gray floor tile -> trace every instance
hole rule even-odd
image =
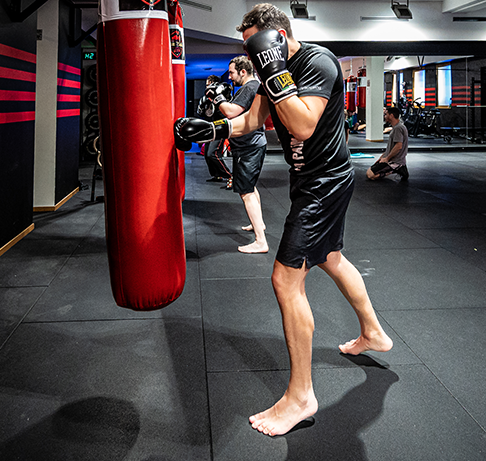
[[[424,366],[403,367],[384,369],[375,367],[328,369],[314,371],[314,388],[320,404],[313,426],[298,430],[281,437],[270,438],[254,431],[248,423],[248,416],[269,407],[280,398],[285,389],[288,377],[287,372],[211,373],[208,378],[214,451],[214,460],[250,461],[255,459],[299,461],[304,460],[362,461],[377,460],[426,461],[439,458],[447,461],[466,460],[483,460],[486,444],[482,430]]]
[[[419,204],[421,203],[425,204],[446,203],[431,193],[421,191],[414,187],[411,180],[407,183],[397,181],[393,178],[386,178],[381,181],[374,182],[367,180],[363,177],[362,179],[357,178],[355,189],[354,196],[363,202],[372,205],[380,205],[380,210],[384,211],[390,209],[394,209],[397,204],[402,206]]]
[[[397,205],[383,209],[383,213],[404,224],[412,229],[457,228],[477,228],[486,227],[486,216],[460,207],[456,207],[450,204],[451,203],[444,203],[404,205]]]
[[[439,229],[419,229],[415,231],[427,238],[473,265],[485,271],[486,271],[486,228],[472,228],[470,229]]]
[[[105,254],[74,257],[70,259],[27,317],[27,322],[48,321],[59,321],[113,319],[131,319],[169,317],[197,317],[201,315],[200,295],[197,262],[189,261],[187,265],[186,285],[181,296],[171,304],[160,310],[150,311],[135,311],[117,306],[112,295],[107,258]]]
[[[363,276],[375,308],[381,312],[391,310],[416,309],[432,309],[466,307],[481,307],[485,305],[485,299],[486,273],[447,251],[443,249],[426,249],[346,251],[345,255],[360,271]]]
[[[270,249],[268,253],[262,254],[245,254],[241,253],[237,250],[238,246],[249,244],[254,240],[254,235],[248,232],[240,231],[239,233],[220,235],[216,235],[198,234],[197,241],[200,269],[200,279],[219,278],[270,277],[272,270],[276,253],[278,246],[279,238],[271,234],[266,235]]]
[[[45,290],[43,287],[24,287],[22,288],[0,288],[0,348],[8,337],[32,307]]]
[[[484,214],[486,213],[486,194],[479,192],[481,190],[486,190],[486,184],[484,184],[480,187],[478,187],[478,192],[465,194],[466,193],[454,193],[456,194],[444,193],[434,194],[440,199],[467,209]]]
[[[486,348],[486,337],[484,333],[486,326],[486,308],[475,309],[430,310],[407,312],[386,312],[382,314],[387,321],[416,354],[479,423],[486,428],[486,395],[484,391],[484,383],[486,379],[486,360],[483,352]]]
[[[241,279],[237,280],[202,280],[203,305],[208,371],[263,370],[288,369],[289,365],[279,308],[269,279]],[[313,367],[318,368],[349,366],[349,360],[339,352],[338,345],[359,336],[359,324],[353,310],[330,279],[319,269],[313,269],[309,275],[307,285],[308,298],[315,317],[315,328],[313,347]],[[395,343],[391,352],[368,354],[379,360],[395,364],[421,363],[417,358],[387,324],[383,321],[383,326]]]
[[[26,237],[29,239],[57,239],[83,237],[97,222],[104,212],[104,207],[102,202],[89,202],[87,196],[85,201],[75,196],[72,199],[56,211],[36,214],[34,216],[35,230]]]
[[[48,286],[72,254],[80,242],[80,239],[76,239],[64,238],[66,239],[46,240],[25,239],[21,241],[2,256],[0,262],[0,287],[41,286]]]
[[[355,215],[351,209],[346,216],[345,231],[345,238],[344,242],[346,250],[365,249],[394,249],[417,248],[433,248],[438,246],[437,244],[394,219],[383,214],[367,215],[368,216]]]
[[[201,325],[199,320],[142,321],[42,323],[22,326],[0,353],[0,377],[2,417],[0,421],[0,458],[7,460],[56,460],[79,459],[147,461],[155,459],[174,460],[210,460],[209,427],[202,341]]]

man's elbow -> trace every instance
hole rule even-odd
[[[299,127],[298,129],[292,131],[292,134],[295,139],[300,142],[304,142],[310,138],[313,134],[316,128],[312,129],[311,129],[303,127]]]

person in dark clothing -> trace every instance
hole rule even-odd
[[[354,187],[354,173],[345,139],[344,123],[343,78],[339,62],[329,50],[317,45],[299,42],[293,38],[289,19],[284,12],[270,4],[264,3],[255,6],[244,18],[237,30],[243,33],[244,47],[253,64],[262,84],[249,111],[231,120],[220,120],[209,126],[181,118],[175,123],[176,143],[188,146],[189,140],[211,135],[212,138],[241,136],[261,125],[270,113],[283,148],[286,161],[290,166],[290,188],[291,208],[286,220],[272,275],[272,283],[282,315],[283,327],[290,359],[290,380],[283,396],[272,408],[249,417],[254,429],[271,436],[285,434],[301,421],[315,414],[319,407],[312,384],[312,342],[314,330],[314,318],[305,292],[305,281],[310,269],[316,265],[329,275],[356,312],[362,331],[358,338],[339,346],[341,352],[354,355],[370,350],[384,352],[392,349],[393,343],[380,324],[371,303],[360,273],[342,254],[345,215]]]
[[[255,235],[255,241],[247,245],[239,246],[238,251],[245,253],[266,253],[269,249],[265,234],[265,227],[262,214],[261,199],[256,184],[262,169],[266,150],[266,139],[263,124],[254,130],[239,137],[233,137],[229,139],[233,160],[233,191],[239,194],[244,204],[250,222],[250,226],[243,226],[242,230],[253,231]],[[250,60],[245,56],[239,56],[232,59],[229,64],[229,77],[235,87],[240,87],[232,99],[228,101],[218,87],[213,88],[207,87],[206,96],[215,103],[218,110],[225,116],[231,119],[248,111],[252,104],[260,84],[258,80],[254,77],[253,66]]]
[[[215,140],[204,144],[203,152],[211,178],[206,181],[211,182],[222,182],[226,179],[228,182],[228,188],[231,188],[231,180],[232,174],[224,159],[225,147],[225,140]],[[208,120],[218,120],[224,116],[219,111],[215,110],[214,104],[204,95],[199,101],[197,112],[199,115]],[[220,78],[215,75],[210,75],[206,80],[206,88],[211,85],[220,83]]]

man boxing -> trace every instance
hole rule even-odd
[[[314,320],[305,292],[305,279],[312,266],[318,266],[330,276],[356,312],[362,331],[358,338],[339,346],[343,353],[356,355],[366,351],[389,351],[394,344],[381,326],[373,309],[360,273],[342,254],[345,213],[353,191],[354,173],[345,140],[344,123],[343,79],[339,62],[330,51],[319,46],[299,42],[293,38],[288,17],[275,6],[265,3],[257,5],[246,15],[237,30],[243,33],[245,48],[259,75],[262,85],[249,112],[230,121],[225,119],[204,127],[187,119],[177,121],[175,127],[177,141],[180,146],[195,138],[238,136],[262,124],[270,111],[290,169],[290,190],[291,206],[275,261],[272,281],[283,319],[283,326],[290,359],[290,378],[286,392],[280,400],[268,410],[249,417],[252,427],[265,434],[272,436],[286,433],[299,422],[313,415],[318,407],[312,384],[311,367]]]
[[[225,141],[222,139],[205,143],[204,148],[204,156],[211,178],[206,182],[220,182],[226,179],[228,189],[231,185],[231,180],[232,176],[225,162],[224,157]],[[221,119],[224,115],[217,110],[212,102],[204,95],[199,101],[197,113],[204,118],[211,121]],[[209,75],[206,80],[206,88],[220,85],[220,78],[215,75]],[[221,84],[222,94],[226,93],[230,98],[231,92],[231,86],[226,84],[228,88]]]
[[[262,125],[250,132],[238,137],[231,137],[229,141],[233,159],[233,191],[239,194],[243,202],[251,224],[242,230],[253,230],[255,234],[255,241],[247,245],[239,246],[238,251],[245,253],[265,253],[269,250],[265,234],[265,228],[262,215],[260,195],[256,186],[263,164],[266,151],[266,139]],[[229,64],[229,77],[235,87],[240,87],[232,99],[228,101],[223,92],[220,85],[213,85],[207,88],[206,96],[224,116],[232,119],[248,111],[252,104],[260,84],[253,74],[253,66],[250,60],[245,56],[239,56],[232,59]]]

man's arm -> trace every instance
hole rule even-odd
[[[380,157],[379,162],[384,162],[388,163],[401,151],[403,144],[402,142],[397,142],[386,157],[382,155],[382,157]]]
[[[259,128],[263,125],[269,114],[269,110],[267,98],[258,94],[257,94],[249,110],[242,114],[231,120],[233,129],[231,137],[238,137],[251,132]]]
[[[193,142],[199,143],[232,137],[238,137],[260,128],[264,123],[269,114],[268,102],[266,98],[257,94],[250,109],[250,110],[231,120],[226,118],[212,122],[205,121],[197,118],[181,118],[177,119],[174,125],[174,133],[176,148],[185,151],[190,149]]]
[[[315,96],[305,96],[301,97],[293,96],[282,101],[276,105],[277,113],[281,121],[293,136],[300,141],[304,141],[311,137],[314,132],[319,121],[327,105],[328,99]]]
[[[219,109],[222,114],[226,117],[230,119],[232,119],[238,116],[243,113],[244,109],[243,107],[237,104],[229,102],[224,102],[219,105]]]

